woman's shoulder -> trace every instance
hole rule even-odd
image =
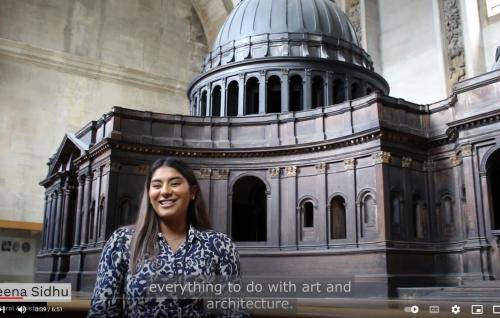
[[[132,225],[129,226],[123,226],[118,228],[112,233],[107,242],[106,245],[113,248],[120,248],[127,247],[129,246],[136,228]]]

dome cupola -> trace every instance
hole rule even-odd
[[[366,95],[376,91],[388,94],[389,90],[387,82],[373,71],[373,64],[369,55],[361,48],[351,23],[339,7],[331,0],[242,0],[232,11],[220,29],[211,51],[204,60],[202,73],[194,79],[188,90],[191,106],[191,114],[202,116],[241,116],[306,110],[330,105]]]

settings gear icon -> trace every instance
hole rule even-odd
[[[451,309],[451,311],[454,315],[458,315],[460,312],[460,306],[456,305],[453,305]]]

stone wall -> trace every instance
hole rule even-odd
[[[84,124],[109,111],[113,105],[160,112],[184,114],[188,112],[186,93],[187,84],[199,72],[203,58],[208,51],[206,38],[197,14],[190,1],[178,0],[164,0],[160,1],[138,0],[87,1],[83,0],[62,1],[6,0],[0,2],[0,131],[0,163],[2,170],[0,177],[0,219],[42,222],[43,189],[37,183],[45,177],[46,169],[45,164],[66,132],[75,131]]]
[[[430,0],[413,1],[409,0],[379,0],[379,5],[381,36],[381,49],[382,75],[388,82],[391,88],[391,96],[403,98],[418,103],[429,103],[444,99],[447,95],[446,79],[443,55],[441,27],[439,21],[439,9],[436,1]]]

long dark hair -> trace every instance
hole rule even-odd
[[[169,167],[178,171],[188,182],[190,189],[195,188],[197,192],[195,199],[190,201],[188,208],[187,219],[187,224],[192,226],[200,230],[206,230],[211,229],[208,213],[200,189],[198,182],[193,171],[187,164],[180,160],[173,158],[163,158],[154,162],[150,167],[145,185],[137,220],[134,227],[135,231],[131,241],[130,260],[130,264],[131,272],[134,273],[138,263],[147,257],[157,256],[159,252],[159,248],[157,236],[160,230],[160,220],[150,203],[149,196],[149,189],[152,177],[156,170],[161,167]]]

